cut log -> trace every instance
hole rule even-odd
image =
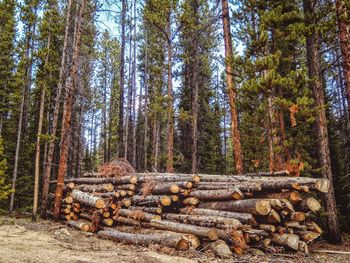
[[[91,193],[95,196],[98,196],[102,198],[110,198],[108,197],[119,198],[120,196],[121,195],[117,192],[113,191],[114,192],[98,193]]]
[[[320,234],[321,235],[323,234],[323,230],[322,229],[316,222],[312,221],[307,221],[305,224],[307,228],[307,230],[309,230]]]
[[[226,242],[220,239],[218,240],[210,243],[209,248],[216,256],[223,259],[227,259],[232,257],[232,253],[229,247],[226,243]]]
[[[242,192],[237,188],[228,188],[230,189],[214,190],[195,190],[191,192],[189,196],[199,198],[197,199],[205,201],[226,200],[240,200],[244,198],[244,196]]]
[[[123,199],[122,204],[122,206],[127,208],[131,206],[132,202],[130,199]]]
[[[281,218],[279,214],[276,210],[272,209],[271,209],[270,213],[266,216],[262,216],[258,218],[258,221],[261,222],[269,224],[274,224],[279,223],[281,222]]]
[[[299,236],[294,234],[282,234],[272,233],[272,239],[271,239],[273,243],[291,248],[297,251],[299,248]]]
[[[135,194],[135,192],[130,190],[127,191],[127,196],[134,196]]]
[[[64,208],[60,210],[60,213],[63,214],[70,214],[71,210],[70,208]]]
[[[285,223],[284,221],[284,226],[286,227],[293,228],[301,230],[305,230],[303,231],[307,230],[307,227],[305,225],[301,225],[300,222],[294,221],[286,221]]]
[[[304,221],[306,217],[304,212],[295,212],[290,215],[290,219],[293,221],[299,221],[297,222]]]
[[[311,212],[315,213],[321,209],[321,204],[314,198],[308,198],[303,200],[302,200],[300,204],[298,205],[298,209],[302,211],[307,212],[311,211]]]
[[[270,224],[259,224],[259,229],[263,230],[270,233],[270,232],[272,233],[276,231],[276,227],[274,225]]]
[[[122,197],[128,196],[127,195],[127,191],[125,190],[117,190],[116,192]]]
[[[264,198],[281,199],[286,199],[290,201],[293,205],[297,204],[303,200],[299,192],[295,191],[283,191],[285,192],[273,193],[258,193],[254,196]]]
[[[84,192],[111,192],[115,189],[114,188],[113,184],[109,183],[105,184],[95,184],[97,185],[85,184],[76,186],[75,189],[80,190]]]
[[[64,198],[62,202],[66,204],[72,204],[73,202],[73,197],[69,196],[68,196]]]
[[[147,205],[151,206],[158,205],[166,206],[170,206],[171,202],[171,198],[170,197],[165,195],[161,196],[153,195],[149,195],[145,197],[137,195],[136,195],[132,197],[131,200],[133,204],[142,205]]]
[[[99,208],[103,208],[105,205],[105,200],[95,196],[94,196],[91,194],[87,193],[77,190],[73,189],[72,194],[73,199],[79,201],[79,202],[89,206]]]
[[[169,183],[155,182],[154,185],[150,186],[150,193],[154,194],[155,195],[163,195],[172,194],[176,194],[180,192],[180,187],[175,183]],[[140,186],[142,190],[143,185],[148,184],[146,183]]]
[[[105,210],[102,214],[103,217],[105,218],[109,218],[110,216],[110,212],[106,211]]]
[[[306,254],[310,254],[309,249],[307,243],[303,241],[299,241],[298,244],[299,244],[298,246],[298,250]]]
[[[90,226],[87,222],[81,221],[71,221],[71,220],[67,222],[68,225],[79,230],[86,232],[90,230]]]
[[[200,176],[196,175],[183,174],[163,173],[137,173],[138,182],[156,181],[157,182],[177,182],[190,181],[194,183],[198,183],[200,180]]]
[[[266,215],[270,213],[271,209],[270,202],[265,200],[255,199],[244,199],[246,200],[228,201],[206,202],[200,203],[198,207],[201,208],[211,209],[216,210],[221,210],[234,212],[238,212],[249,213],[257,215]]]
[[[241,222],[236,219],[217,216],[212,216],[194,215],[178,214],[170,213],[167,213],[163,214],[163,218],[173,220],[179,221],[184,223],[188,223],[197,224],[201,225],[201,223],[208,223],[221,228],[221,225],[227,226],[225,228],[239,229],[242,225]]]
[[[312,231],[308,231],[296,230],[295,233],[299,236],[300,236],[301,239],[308,243],[309,243],[313,241],[321,236],[320,234]]]
[[[260,191],[262,190],[261,183],[254,183],[250,184],[246,183],[242,183],[224,182],[198,182],[200,183],[196,184],[196,189],[201,190],[219,190],[231,188],[236,188],[242,191],[243,192],[253,192]]]
[[[189,198],[185,198],[183,201],[182,199],[182,204],[185,205],[195,206],[199,204],[198,203],[201,201],[198,198],[194,197],[187,197]]]
[[[179,196],[175,195],[171,195],[170,197],[172,201],[173,203],[174,201],[174,203],[179,201]]]
[[[126,176],[118,177],[98,178],[82,178],[84,177],[78,178],[73,178],[65,179],[65,183],[73,182],[77,184],[105,184],[109,183],[114,184],[136,184],[138,181],[137,176],[132,175],[128,175]],[[55,179],[54,181],[50,181],[50,183],[57,183],[57,181]]]
[[[131,206],[127,209],[132,210],[138,210],[140,211],[149,213],[154,214],[160,214],[158,215],[162,214],[162,208],[158,207],[147,207],[135,206]]]
[[[160,220],[161,220],[161,217],[158,215],[156,215],[141,211],[142,210],[134,210],[124,209],[120,209],[119,211],[118,209],[118,214],[125,217],[131,218],[135,220],[141,220],[149,222],[153,219]]]
[[[135,191],[136,187],[135,184],[119,184],[121,185],[116,185],[114,186],[116,190],[128,190]]]
[[[190,225],[173,222],[165,220],[150,220],[152,221],[148,224],[151,226],[155,228],[172,231],[176,232],[187,233],[195,235],[199,237],[206,238],[213,241],[218,239],[218,235],[215,229],[208,228]]]
[[[205,216],[217,216],[231,218],[239,220],[240,222],[244,224],[248,224],[252,226],[256,226],[258,224],[252,215],[253,214],[247,213],[243,213],[233,212],[223,211],[208,209],[195,208],[189,207],[185,207],[187,208],[181,208],[179,211],[184,214],[202,215]]]
[[[175,234],[173,235],[168,233],[160,234],[134,234],[122,232],[114,230],[115,231],[99,231],[97,236],[113,240],[120,242],[124,242],[137,245],[144,245],[148,246],[154,243],[160,244],[164,246],[175,248],[179,250],[187,250],[191,247],[187,240],[183,239],[180,235]]]
[[[103,220],[102,218],[102,223],[107,226],[112,226],[114,222],[113,219],[109,218],[104,218]]]
[[[69,189],[73,189],[75,187],[75,183],[73,182],[69,182],[71,183],[66,184],[66,188]]]

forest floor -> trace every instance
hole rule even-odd
[[[234,256],[230,259],[223,260],[215,258],[212,254],[200,252],[182,252],[154,245],[149,247],[127,245],[97,238],[93,233],[84,233],[68,227],[62,224],[43,220],[33,223],[29,218],[0,216],[0,263],[39,263],[43,262],[58,263],[93,263],[97,262],[164,263],[185,263],[246,262],[292,262],[290,263],[303,262],[327,263],[336,262],[350,262],[350,255],[338,254],[312,253],[311,257],[298,254],[265,254],[259,250],[251,250],[246,255],[240,256]],[[350,237],[344,237],[346,242],[341,246],[332,246],[323,241],[317,244],[311,249],[323,249],[343,251],[350,251]]]

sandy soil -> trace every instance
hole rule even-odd
[[[251,253],[241,257],[234,256],[228,260],[222,260],[215,258],[209,253],[193,252],[181,252],[166,248],[157,246],[153,246],[147,247],[126,245],[106,240],[99,239],[94,235],[90,233],[84,233],[70,228],[64,225],[47,221],[40,221],[33,224],[29,219],[19,218],[0,217],[0,263],[39,263],[43,262],[58,263],[86,263],[107,262],[168,263],[177,262],[181,263],[208,262],[276,262],[344,262],[350,262],[350,255],[317,254],[307,257],[300,255],[273,255],[263,254],[255,255]],[[330,247],[323,244],[317,247],[319,249],[336,249],[336,247]],[[350,246],[341,249],[350,250]]]

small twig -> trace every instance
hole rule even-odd
[[[327,250],[312,250],[312,252],[321,253],[335,254],[339,254],[350,255],[350,251],[343,251]]]

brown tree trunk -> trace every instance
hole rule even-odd
[[[67,71],[66,64],[66,60],[68,49],[68,43],[69,31],[71,22],[72,8],[72,4],[73,0],[69,0],[67,6],[67,11],[65,29],[65,33],[62,53],[61,64],[59,75],[59,79],[56,93],[54,110],[53,117],[53,121],[51,134],[50,134],[52,138],[55,138],[58,125],[59,111],[61,101],[61,97],[64,80]],[[42,199],[41,212],[42,216],[46,217],[47,205],[48,200],[49,184],[51,172],[51,169],[53,158],[55,146],[55,140],[53,139],[49,142],[49,147],[47,155],[47,164],[45,169],[45,173],[43,176],[43,180]]]
[[[342,57],[343,71],[345,83],[345,87],[347,96],[348,108],[349,114],[350,112],[350,38],[349,40],[350,34],[350,29],[348,24],[345,20],[348,16],[349,14],[343,1],[344,0],[336,0],[336,12],[337,16],[338,30],[340,46]]]
[[[62,199],[65,175],[67,171],[67,162],[70,142],[71,136],[71,117],[74,106],[75,100],[76,89],[78,68],[78,62],[80,50],[81,42],[81,31],[82,21],[87,0],[83,0],[80,7],[77,21],[76,32],[72,61],[72,67],[70,76],[69,81],[66,88],[66,97],[64,103],[63,122],[62,126],[61,139],[60,153],[59,168],[57,178],[57,184],[55,194],[54,210],[53,213],[54,217],[58,219]]]
[[[231,116],[231,127],[235,164],[237,173],[240,174],[244,171],[243,163],[243,156],[242,152],[241,145],[240,133],[238,125],[238,115],[236,107],[236,93],[234,85],[232,64],[233,55],[231,33],[230,28],[230,24],[229,9],[227,0],[222,0],[222,13],[223,27],[225,47],[225,58],[227,81],[227,85],[229,97],[229,101]]]
[[[315,20],[314,0],[304,0],[304,7],[305,17],[307,25],[313,26],[311,32],[306,37],[307,58],[309,79],[313,80],[311,86],[315,101],[315,106],[318,111],[316,117],[316,132],[318,140],[318,154],[319,160],[322,170],[322,177],[328,179],[330,184],[329,191],[325,194],[328,228],[329,232],[328,237],[331,242],[337,243],[341,243],[341,238],[338,220],[336,203],[334,195],[333,178],[331,167],[328,132],[327,127],[327,120],[325,104],[325,95],[322,80],[322,75],[320,61],[319,38],[319,34]]]
[[[167,101],[167,157],[166,172],[170,173],[174,173],[173,162],[173,158],[174,136],[174,126],[173,99],[172,76],[172,52],[171,31],[171,10],[169,10],[167,25],[167,62],[168,75],[167,84],[167,96],[168,94]]]
[[[143,150],[144,158],[143,163],[144,161],[144,167],[143,171],[145,171],[147,170],[148,154],[147,155],[148,151],[148,49],[147,36],[146,34],[145,47],[145,77],[144,83],[145,89],[144,108],[144,145]]]
[[[125,49],[126,39],[125,32],[126,16],[127,2],[126,0],[122,0],[121,27],[121,42],[120,63],[120,91],[119,112],[119,128],[118,126],[119,133],[118,131],[119,139],[119,157],[123,157],[124,155],[123,147],[124,119],[124,87],[125,69],[124,71],[125,63]]]
[[[33,204],[32,219],[35,220],[37,219],[38,202],[39,194],[39,187],[40,165],[40,144],[41,140],[42,130],[44,115],[45,99],[46,87],[44,86],[41,91],[41,95],[39,111],[39,115],[38,126],[36,142],[35,168],[34,181],[34,191]],[[47,65],[49,57],[50,43],[50,34],[49,32],[47,47],[47,53],[46,55],[44,67]]]

